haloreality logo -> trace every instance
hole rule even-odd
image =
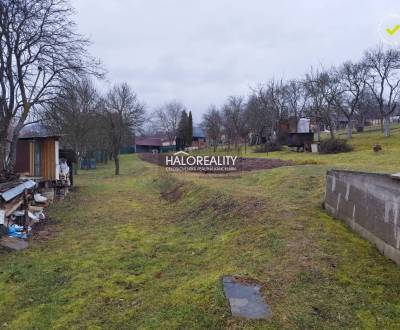
[[[238,157],[236,156],[223,156],[195,155],[191,155],[183,151],[180,151],[172,155],[167,155],[165,158],[165,167],[170,171],[178,171],[201,172],[228,172],[237,171],[237,166],[236,168]]]

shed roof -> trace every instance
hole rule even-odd
[[[36,124],[30,124],[26,126],[21,130],[19,135],[19,139],[32,139],[45,138],[49,138],[53,137],[54,138],[58,138],[62,135],[58,134],[55,134],[43,125],[39,123],[34,123]]]
[[[206,135],[204,131],[201,127],[197,126],[195,127],[193,127],[193,137],[196,138],[206,138]]]

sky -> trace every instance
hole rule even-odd
[[[195,122],[200,122],[203,114],[211,104],[220,105],[231,95],[247,95],[251,88],[272,78],[281,79],[301,78],[312,67],[338,65],[344,61],[360,59],[364,51],[379,44],[382,40],[380,30],[388,16],[400,13],[400,2],[396,0],[387,1],[369,0],[305,0],[301,1],[285,0],[272,1],[266,0],[248,0],[244,1],[224,0],[71,0],[77,14],[76,20],[78,31],[89,37],[92,43],[90,53],[101,60],[108,73],[106,81],[102,82],[102,88],[125,81],[130,84],[149,111],[171,100],[181,101],[193,114]]]

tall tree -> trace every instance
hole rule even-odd
[[[189,112],[187,126],[186,141],[186,145],[190,146],[192,145],[193,135],[193,122],[192,113],[190,110]]]
[[[86,157],[95,150],[101,150],[101,146],[98,144],[99,140],[99,131],[100,129],[97,112],[99,106],[100,98],[99,94],[91,80],[85,78],[78,81],[74,80],[66,81],[57,97],[48,105],[44,109],[41,113],[41,119],[44,125],[48,127],[50,131],[62,135],[62,141],[64,145],[73,150],[80,160]]]
[[[34,108],[43,105],[54,97],[63,80],[67,77],[80,75],[84,73],[98,74],[98,63],[87,54],[88,40],[75,32],[75,25],[73,21],[73,11],[66,0],[13,0],[11,1],[0,1],[0,169],[7,170],[14,170],[16,155],[16,144],[19,133]]]
[[[288,115],[293,117],[297,120],[301,118],[304,114],[307,101],[307,95],[304,90],[304,86],[301,81],[295,80],[290,80],[286,85],[285,90],[285,94],[286,102],[288,109]]]
[[[188,137],[187,139],[188,125],[188,118],[189,118],[187,113],[186,110],[182,110],[180,120],[178,126],[176,138],[176,144],[177,150],[184,150],[187,145]]]
[[[120,166],[119,157],[120,151],[124,144],[129,141],[134,133],[142,127],[145,119],[145,112],[144,105],[140,103],[136,95],[127,83],[122,83],[111,88],[107,94],[104,101],[102,114],[104,121],[107,136],[111,147],[112,157],[115,163],[115,174],[120,175]]]
[[[228,99],[223,108],[223,119],[225,135],[227,136],[229,143],[233,142],[237,150],[239,151],[239,143],[244,143],[246,149],[248,135],[249,131],[248,131],[246,111],[245,105],[244,98],[240,96],[238,97],[232,96],[228,98]]]
[[[368,78],[366,82],[375,98],[379,106],[379,110],[383,120],[384,128],[384,134],[386,137],[390,136],[390,118],[392,114],[394,114],[397,108],[400,96],[400,50],[392,48],[385,50],[381,47],[380,47],[366,51],[364,58],[364,63],[368,69]]]
[[[321,94],[323,95],[324,102],[321,114],[322,114],[322,119],[325,125],[329,129],[331,138],[335,139],[336,121],[337,114],[339,107],[338,105],[341,100],[341,91],[338,78],[334,68],[329,69],[331,70],[323,70],[319,75],[317,81],[317,85]]]
[[[202,126],[206,133],[208,138],[210,139],[213,146],[214,152],[216,152],[218,144],[221,138],[222,132],[222,119],[221,114],[218,110],[214,105],[211,105],[207,112],[203,115],[203,119]]]
[[[303,83],[304,89],[307,96],[307,100],[306,111],[310,117],[311,117],[315,120],[317,129],[317,140],[320,141],[320,129],[321,123],[330,129],[331,138],[334,138],[334,130],[335,128],[334,117],[331,112],[335,109],[338,92],[338,85],[331,75],[331,71],[317,70],[312,69],[307,74]]]
[[[164,133],[167,137],[171,145],[175,144],[176,135],[177,137],[178,126],[181,116],[182,111],[186,109],[183,104],[177,101],[172,101],[160,107],[154,112],[153,116],[155,124],[158,130]]]
[[[357,110],[355,116],[356,121],[357,119],[357,127],[363,129],[367,120],[370,119],[376,119],[380,117],[379,106],[374,95],[372,93],[369,88],[366,88],[364,92],[362,93]]]
[[[279,122],[283,119],[288,117],[287,90],[286,85],[281,81],[277,81],[273,79],[266,84],[260,85],[256,88],[252,90],[259,103],[259,105],[265,113],[266,125],[267,125],[266,130],[267,140],[271,140],[279,135]]]
[[[367,73],[366,66],[361,63],[346,62],[338,69],[338,78],[341,91],[338,96],[336,102],[341,114],[345,116],[348,122],[348,130],[347,135],[350,140],[352,137],[353,121],[357,111],[360,107],[361,100],[366,88],[366,83]]]

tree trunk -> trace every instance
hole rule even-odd
[[[349,120],[347,130],[348,128],[347,135],[348,139],[352,139],[352,137],[353,125],[351,120]]]
[[[14,172],[16,163],[17,144],[17,142],[13,137],[13,141],[10,144],[10,148],[8,158],[8,162],[7,167],[6,169],[10,172]]]
[[[78,156],[78,153],[76,153],[77,157],[76,159],[77,163],[76,161],[76,166],[74,168],[75,173],[73,174],[78,175],[78,168],[81,167],[82,159],[82,157]]]
[[[320,126],[318,122],[317,125],[317,142],[319,143],[321,140],[321,135]]]
[[[214,154],[216,151],[217,145],[215,140],[213,144],[213,148]]]
[[[114,154],[115,170],[115,175],[119,175],[120,173],[120,167],[119,156],[117,153],[115,156]]]
[[[2,118],[0,122],[0,171],[6,171],[8,170],[9,150],[10,144],[9,139],[9,135],[8,135],[10,127],[10,119],[8,118]]]
[[[6,135],[2,134],[0,134],[0,171],[2,171],[6,169],[6,160],[7,154],[6,156],[7,144],[7,139]]]
[[[382,133],[384,133],[384,121],[383,116],[380,120],[380,124]]]
[[[335,139],[335,135],[334,128],[333,124],[330,124],[329,127],[330,135],[331,139]]]
[[[362,127],[363,130],[365,126],[365,119],[362,115],[358,120],[358,124],[357,125],[358,127]]]
[[[13,135],[12,140],[9,145],[9,149],[8,160],[6,167],[6,169],[10,172],[14,172],[16,164],[17,149],[17,145],[19,134],[22,128],[20,124],[19,126],[16,127]]]
[[[390,116],[385,116],[383,122],[384,120],[384,135],[385,137],[389,137],[390,135]]]

